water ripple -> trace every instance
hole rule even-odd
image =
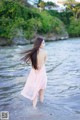
[[[73,40],[75,39],[68,39],[70,40],[66,40],[60,41],[50,42],[46,44],[46,49],[48,53],[48,58],[46,62],[46,67],[48,79],[47,89],[45,93],[45,99],[47,103],[47,104],[51,103],[51,107],[55,102],[55,104],[64,105],[66,109],[69,109],[75,112],[75,114],[80,114],[80,107],[78,107],[80,100],[80,41],[79,39]],[[10,46],[4,47],[0,47],[0,105],[1,109],[6,106],[10,104],[10,102],[15,100],[14,98],[18,95],[16,94],[21,95],[19,94],[25,83],[27,79],[27,76],[25,77],[22,76],[27,75],[28,75],[30,68],[31,67],[25,64],[26,63],[21,63],[20,58],[19,52],[23,50],[32,46],[33,45],[26,45],[22,46],[16,46],[8,47]],[[74,102],[75,100],[75,104]]]

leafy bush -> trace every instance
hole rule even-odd
[[[71,37],[80,37],[80,20],[73,17],[72,16],[70,23],[70,25],[68,27],[68,32]]]
[[[1,0],[0,3],[0,37],[3,37],[11,39],[17,36],[17,38],[20,34],[19,30],[20,31],[23,31],[23,36],[27,38],[28,39],[34,38],[33,37],[34,35],[38,33],[39,34],[46,34],[51,32],[51,33],[55,32],[53,33],[59,34],[63,33],[65,28],[63,22],[56,17],[51,15],[45,10],[41,12],[40,13],[39,9],[34,8],[30,8],[23,4],[22,4],[16,0],[15,1],[11,0]]]

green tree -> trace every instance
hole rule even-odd
[[[73,18],[75,17],[71,17],[71,19],[70,24],[68,28],[68,32],[71,37],[80,37],[80,20],[78,19]]]
[[[80,4],[79,4],[74,0],[66,0],[65,5],[67,5],[66,10],[66,11],[71,12],[72,12],[73,15],[76,19],[78,15],[79,15],[80,11]]]
[[[38,4],[38,8],[39,6],[43,11],[45,8],[46,3],[44,1],[40,1]]]

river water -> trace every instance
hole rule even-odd
[[[80,120],[80,38],[70,38],[72,39],[65,40],[46,42],[45,50],[46,48],[48,55],[48,57],[46,63],[46,69],[48,78],[47,87],[46,92],[45,90],[44,102],[42,106],[38,103],[39,109],[41,111],[37,111],[35,114],[37,115],[38,113],[42,112],[43,115],[44,111],[45,111],[51,115],[53,115],[52,118],[47,119],[50,120]],[[30,65],[26,65],[26,64],[20,61],[21,55],[18,53],[25,49],[31,48],[33,46],[31,45],[24,45],[22,46],[20,45],[16,46],[12,46],[0,47],[0,111],[7,111],[11,112],[10,115],[10,120],[29,120],[25,118],[27,118],[28,115],[28,117],[35,113],[34,112],[30,110],[32,110],[30,101],[23,97],[20,93],[23,88],[24,84],[25,84],[26,80],[24,77],[26,74],[26,79],[30,71],[31,67]],[[37,120],[35,116],[33,120]],[[28,109],[27,113],[26,114],[27,107]],[[24,114],[23,115],[21,111],[23,111]],[[15,114],[15,119],[14,117]],[[54,112],[54,116],[53,114]]]

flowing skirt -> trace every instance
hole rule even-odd
[[[31,100],[33,100],[36,96],[37,95],[38,95],[39,90],[42,89],[46,89],[47,81],[47,77],[45,65],[44,64],[40,70],[36,70],[33,68],[31,68],[31,70],[28,76],[24,87],[22,91],[21,90],[21,95],[22,95],[27,98]]]

